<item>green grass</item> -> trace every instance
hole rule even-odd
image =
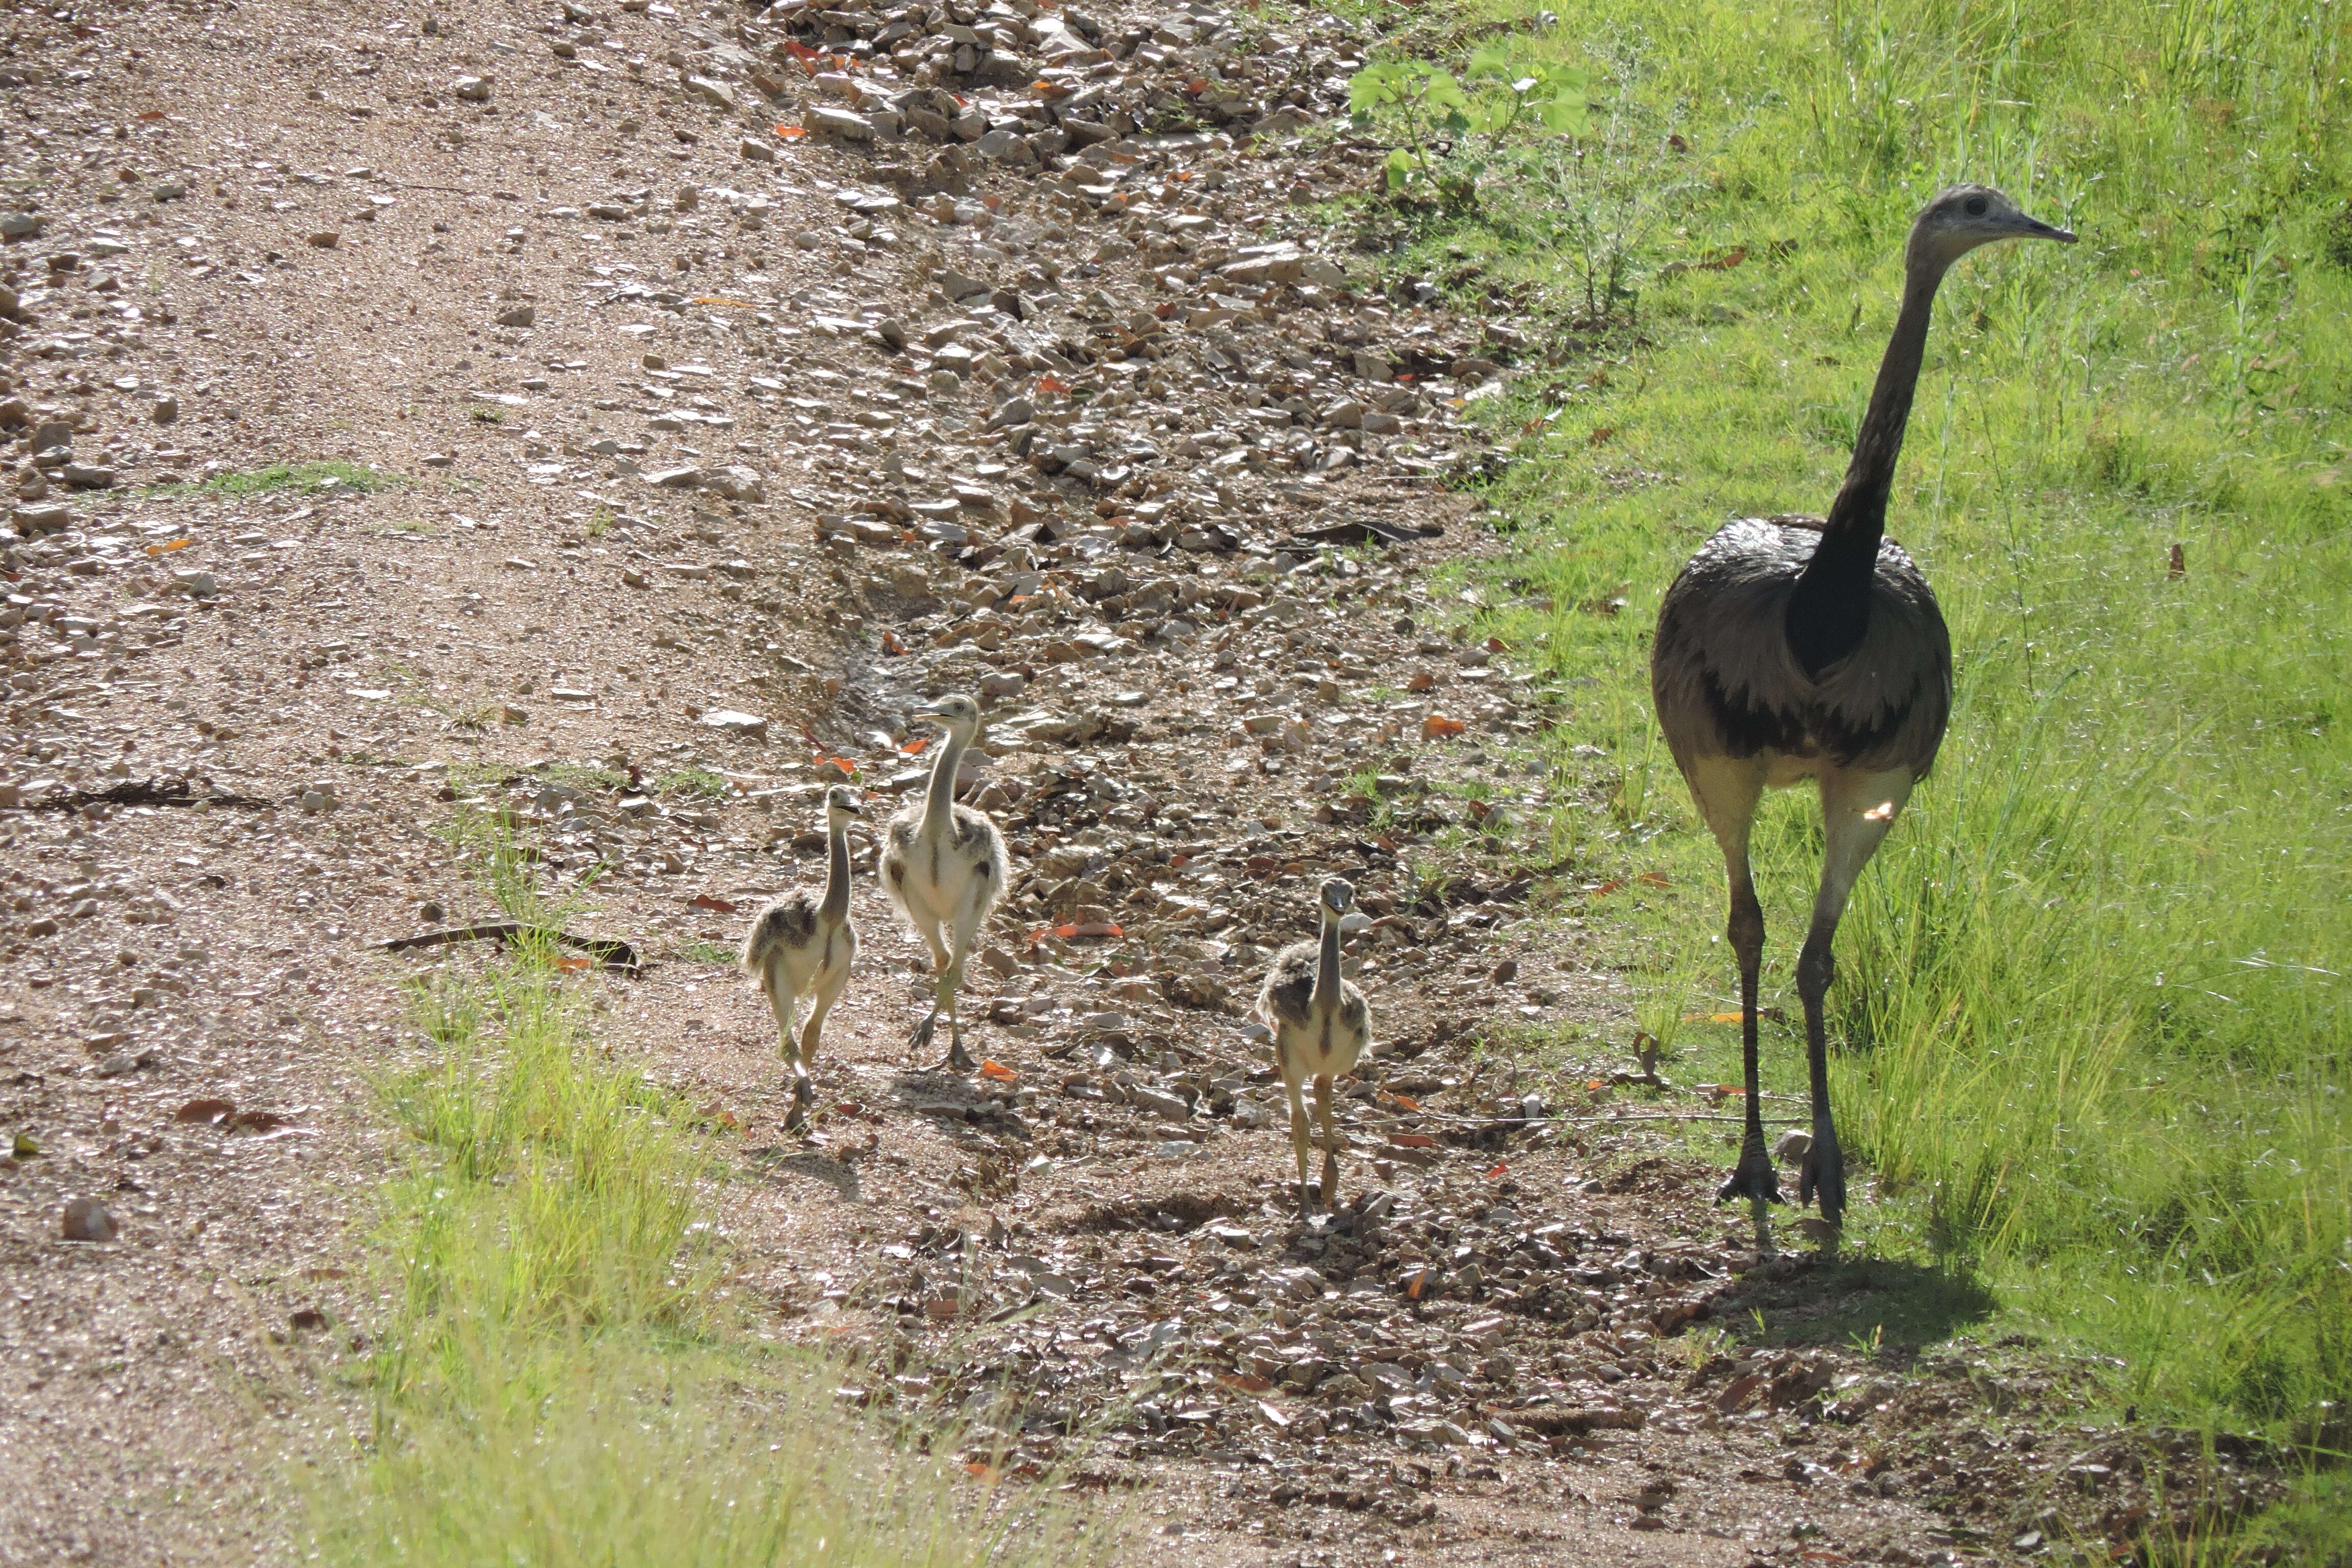
[[[1938,766],[1868,872],[1841,934],[1834,1079],[1850,1147],[1875,1179],[1856,1230],[1974,1269],[2009,1313],[2116,1362],[2114,1394],[2149,1413],[2342,1447],[2352,1386],[2352,1121],[2347,1114],[2352,775],[2343,709],[2352,684],[2351,277],[2340,240],[2352,182],[2352,6],[2231,3],[1700,5],[1664,12],[1627,0],[1583,0],[1535,48],[1595,67],[1594,167],[1546,182],[1538,148],[1465,218],[1410,217],[1403,266],[1433,277],[1466,257],[1486,267],[1475,287],[1541,321],[1555,368],[1526,367],[1491,428],[1521,459],[1490,493],[1522,550],[1489,581],[1486,617],[1564,702],[1547,847],[1604,877],[1655,869],[1668,888],[1629,887],[1591,911],[1628,921],[1628,959],[1647,965],[1723,926],[1721,861],[1696,825],[1649,713],[1645,658],[1658,597],[1686,554],[1727,516],[1824,509],[1836,486],[1897,297],[1900,244],[1912,212],[1946,183],[1981,179],[2084,235],[2078,247],[1993,247],[1967,259],[1945,284],[1889,524],[1937,584],[1957,645],[1958,703]],[[1797,1011],[1789,979],[1819,857],[1815,806],[1790,795],[1768,808],[1757,848],[1770,933],[1766,1000]],[[1560,226],[1570,205],[1624,219],[1620,291],[1596,289]],[[1801,1091],[1799,1041],[1768,1030],[1768,1089]],[[1736,1079],[1731,1031],[1696,1026],[1704,1072]],[[1697,959],[1717,1007],[1734,986],[1727,947],[1711,941]]]
[[[698,767],[686,767],[665,773],[656,782],[656,792],[664,795],[694,799],[719,799],[733,794],[732,787],[723,776],[710,770]]]
[[[402,1173],[384,1189],[374,1248],[383,1305],[373,1363],[373,1429],[350,1459],[310,1489],[310,1535],[316,1561],[390,1568],[613,1564],[970,1564],[1099,1558],[1096,1539],[1043,1504],[1046,1488],[1003,1496],[973,1483],[953,1459],[956,1433],[892,1434],[833,1398],[843,1370],[771,1342],[729,1284],[730,1258],[703,1211],[727,1171],[687,1104],[592,1044],[559,948],[529,944],[482,972],[451,968],[415,986],[412,1013],[425,1059],[380,1084],[385,1115],[410,1141]],[[527,905],[530,870],[489,838],[484,869],[502,907]],[[552,927],[564,911],[540,906],[531,924]]]
[[[397,482],[397,477],[366,465],[342,460],[324,460],[290,464],[275,464],[254,469],[222,474],[184,485],[158,487],[155,494],[194,497],[240,498],[289,489],[309,492],[338,488],[371,494]]]

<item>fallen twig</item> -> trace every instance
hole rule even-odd
[[[527,935],[537,935],[592,956],[599,966],[634,976],[641,970],[641,961],[631,944],[616,939],[583,939],[563,931],[530,926],[520,921],[499,921],[452,928],[376,942],[379,951],[400,952],[436,948],[478,940],[507,941]]]

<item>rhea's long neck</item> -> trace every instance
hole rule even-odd
[[[1870,591],[1885,529],[1886,508],[1913,403],[1942,266],[1921,263],[1909,268],[1898,316],[1880,368],[1843,483],[1830,510],[1826,525],[1811,559],[1800,576],[1788,607],[1788,632],[1793,652],[1811,676],[1858,647],[1866,628]]]
[[[927,794],[925,824],[944,823],[951,816],[956,780],[961,760],[968,743],[968,737],[960,731],[950,731],[942,743],[932,772]]]
[[[1316,984],[1311,1003],[1319,1009],[1335,1005],[1339,996],[1342,983],[1339,920],[1328,907],[1321,911],[1320,947]]]
[[[820,915],[826,922],[836,922],[846,917],[849,908],[852,877],[845,821],[835,820],[829,825],[828,868]]]

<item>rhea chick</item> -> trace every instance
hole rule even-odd
[[[1324,1149],[1319,1200],[1327,1212],[1336,1204],[1339,1180],[1338,1144],[1332,1123],[1335,1078],[1349,1071],[1371,1047],[1369,1006],[1361,991],[1341,975],[1340,922],[1354,903],[1354,888],[1342,879],[1325,880],[1319,891],[1320,941],[1293,944],[1278,952],[1257,1000],[1256,1012],[1273,1031],[1275,1051],[1288,1100],[1292,1140],[1297,1165],[1302,1218],[1313,1212],[1308,1178],[1309,1128],[1303,1095],[1304,1085],[1312,1079]]]
[[[858,942],[850,917],[851,870],[846,832],[848,820],[862,814],[852,790],[837,785],[828,791],[824,802],[829,868],[822,894],[813,897],[806,889],[796,889],[773,900],[754,921],[742,947],[741,964],[767,994],[779,1026],[781,1053],[793,1067],[793,1107],[786,1124],[798,1128],[814,1097],[811,1078],[824,1018],[846,985]],[[795,1039],[798,1009],[804,996],[813,1002],[807,1022]]]
[[[1006,886],[1007,852],[1002,835],[987,814],[954,801],[958,766],[981,727],[981,709],[970,696],[951,695],[916,710],[938,722],[944,731],[922,805],[895,814],[888,825],[880,869],[883,890],[928,945],[938,982],[932,1009],[912,1032],[910,1044],[922,1048],[931,1043],[940,1012],[948,1013],[951,1045],[945,1065],[967,1071],[975,1065],[963,1046],[955,999],[969,954]]]

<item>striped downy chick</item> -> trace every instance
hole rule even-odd
[[[793,1105],[787,1125],[800,1126],[814,1098],[811,1076],[824,1018],[846,985],[858,942],[850,917],[851,871],[846,830],[849,819],[862,814],[854,793],[846,787],[834,786],[824,798],[829,868],[821,896],[798,888],[774,900],[754,921],[742,945],[741,964],[766,994],[778,1022],[781,1054],[793,1066]],[[807,1022],[795,1037],[798,1011],[803,997],[812,1002]]]
[[[980,707],[970,696],[950,695],[916,711],[936,721],[945,731],[922,804],[896,813],[887,825],[880,868],[882,889],[923,940],[930,952],[937,986],[931,1011],[911,1032],[909,1044],[919,1048],[930,1044],[940,1011],[948,1013],[951,1046],[944,1065],[969,1071],[975,1064],[963,1047],[956,1000],[967,958],[1007,885],[1007,851],[1002,835],[987,814],[954,802],[958,767],[982,725]]]
[[[1313,1212],[1308,1178],[1309,1130],[1302,1087],[1313,1081],[1325,1156],[1318,1196],[1327,1213],[1337,1201],[1339,1144],[1332,1123],[1336,1078],[1349,1071],[1371,1047],[1371,1026],[1367,1001],[1360,990],[1341,975],[1340,921],[1354,903],[1354,887],[1341,879],[1325,880],[1319,892],[1320,940],[1293,944],[1278,952],[1256,1002],[1257,1014],[1273,1032],[1275,1051],[1288,1100],[1292,1140],[1297,1165],[1302,1217]]]

